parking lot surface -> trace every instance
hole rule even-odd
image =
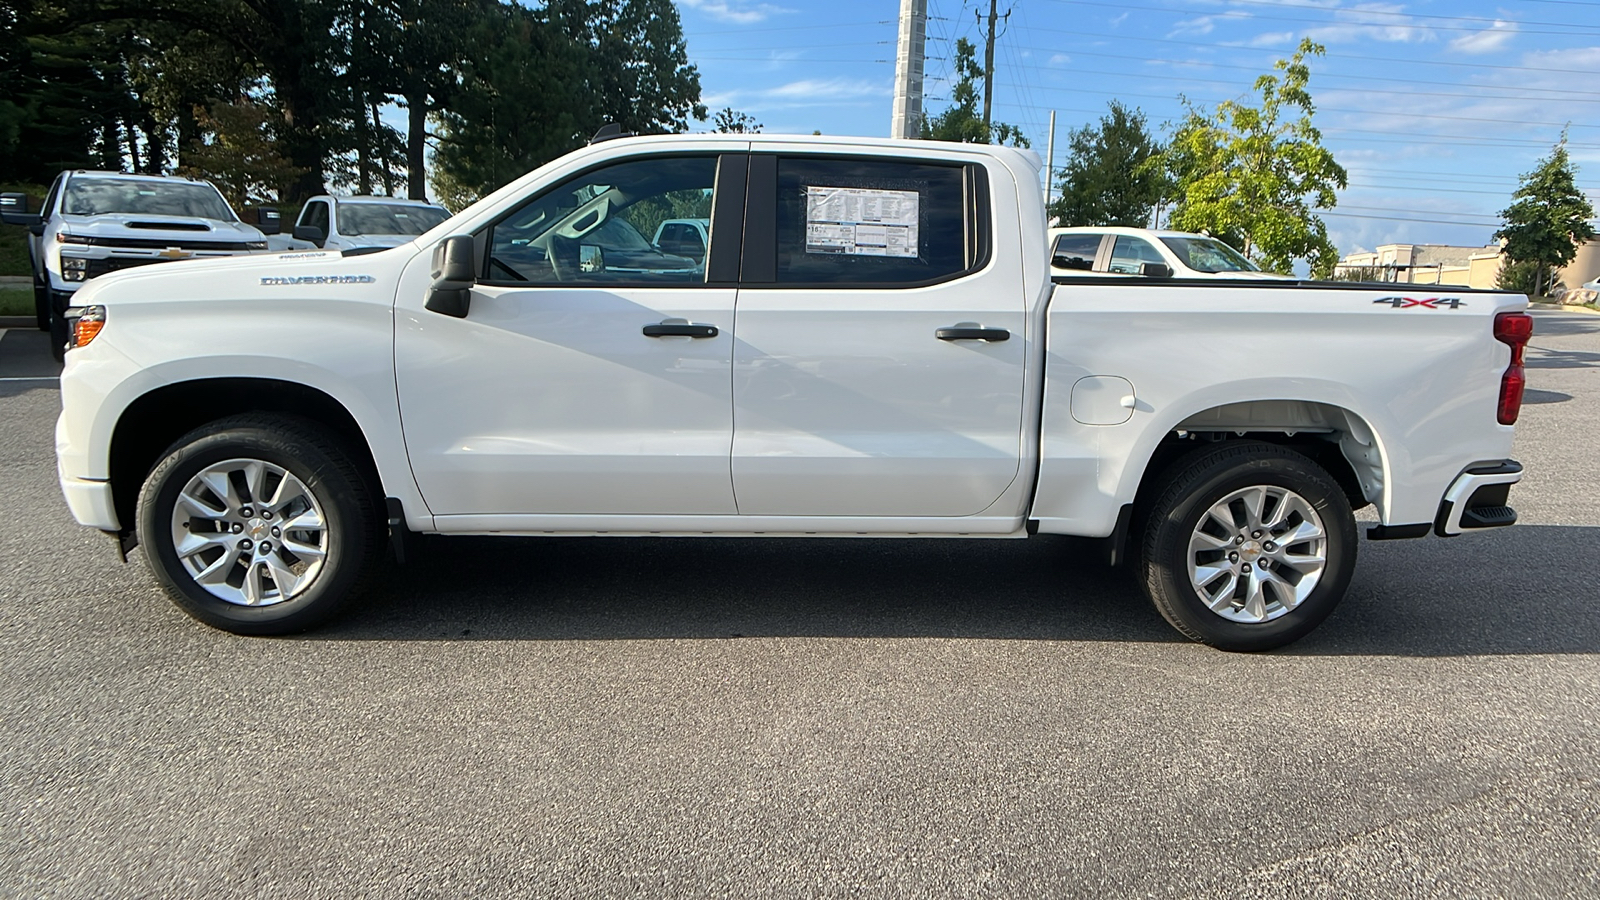
[[[1272,655],[1228,655],[1180,640],[1128,581],[1067,540],[990,541],[436,538],[420,541],[406,567],[388,569],[364,603],[334,625],[295,639],[243,639],[197,625],[171,606],[138,560],[122,566],[108,538],[73,524],[55,486],[51,428],[60,403],[40,334],[15,328],[0,337],[0,897],[920,896],[1281,897],[1595,896],[1600,865],[1600,317],[1539,311],[1517,453],[1529,473],[1511,497],[1522,524],[1493,535],[1363,544],[1355,582],[1341,608],[1311,637]]]

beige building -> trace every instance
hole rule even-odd
[[[1353,276],[1359,274],[1375,280],[1402,283],[1451,285],[1478,288],[1493,288],[1503,261],[1498,245],[1476,247],[1424,244],[1385,244],[1370,252],[1353,253],[1342,258],[1335,268],[1335,275]]]
[[[1335,275],[1358,274],[1375,280],[1402,283],[1447,285],[1484,289],[1493,289],[1505,260],[1498,245],[1475,247],[1423,244],[1381,244],[1375,251],[1347,254],[1335,267]],[[1572,264],[1557,270],[1556,280],[1571,290],[1600,276],[1600,239],[1580,245]]]

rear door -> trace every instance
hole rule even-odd
[[[972,516],[988,508],[1017,476],[1021,452],[1026,307],[1018,247],[994,247],[992,212],[1009,204],[992,201],[991,170],[969,159],[823,156],[797,148],[794,153],[752,154],[743,265],[736,314],[732,472],[740,515],[945,517]],[[1015,201],[1009,172],[995,168],[1008,198]]]

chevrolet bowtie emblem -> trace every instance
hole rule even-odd
[[[160,251],[157,255],[165,259],[173,260],[187,258],[193,254],[178,247],[169,247],[164,250]]]

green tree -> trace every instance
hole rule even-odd
[[[1145,226],[1170,187],[1161,164],[1162,145],[1147,132],[1145,115],[1114,100],[1096,125],[1073,130],[1068,140],[1069,156],[1058,180],[1060,195],[1049,210],[1062,226]]]
[[[735,111],[730,107],[726,107],[716,113],[714,119],[714,129],[720,133],[759,133],[764,126],[749,115],[742,112]]]
[[[1524,294],[1534,297],[1544,296],[1541,287],[1552,283],[1555,271],[1553,267],[1534,261],[1508,261],[1502,267],[1496,277],[1496,287],[1501,290]]]
[[[456,209],[536,167],[579,146],[605,123],[617,123],[626,132],[649,134],[686,131],[689,118],[705,119],[697,68],[689,65],[679,17],[670,0],[551,0],[540,10],[513,4],[496,4],[493,15],[475,30],[469,42],[475,52],[461,67],[450,105],[435,116],[437,146],[433,184],[441,200]]]
[[[177,171],[209,179],[214,183],[239,213],[250,203],[276,200],[286,187],[303,173],[281,154],[277,138],[283,123],[272,108],[247,101],[234,104],[218,102],[196,112],[197,123],[208,137],[197,142],[187,155],[187,163]]]
[[[972,143],[994,143],[1022,147],[1031,146],[1018,127],[1004,123],[994,122],[991,127],[985,125],[979,109],[979,96],[976,84],[983,76],[983,69],[976,61],[974,44],[965,38],[959,38],[956,44],[955,70],[958,78],[952,89],[951,96],[952,105],[937,116],[929,119],[925,114],[921,128],[922,139]]]
[[[1335,191],[1348,185],[1347,174],[1321,142],[1321,132],[1311,123],[1315,107],[1307,88],[1310,72],[1305,57],[1322,55],[1325,48],[1305,38],[1291,58],[1274,64],[1280,75],[1266,74],[1257,79],[1253,89],[1262,95],[1259,107],[1226,100],[1209,115],[1185,101],[1188,110],[1163,157],[1176,185],[1176,205],[1168,221],[1173,228],[1207,233],[1222,239],[1259,262],[1265,269],[1287,274],[1296,259],[1308,259],[1314,278],[1330,276],[1339,254],[1327,236],[1326,226],[1312,210],[1333,208],[1337,201]]]
[[[1542,297],[1550,285],[1549,270],[1570,263],[1575,256],[1579,244],[1594,238],[1596,234],[1589,221],[1595,217],[1595,209],[1575,184],[1575,172],[1566,150],[1566,137],[1564,133],[1562,139],[1532,172],[1522,175],[1511,205],[1499,214],[1507,223],[1493,235],[1504,242],[1504,254],[1515,263],[1529,264],[1532,273],[1530,296]]]

